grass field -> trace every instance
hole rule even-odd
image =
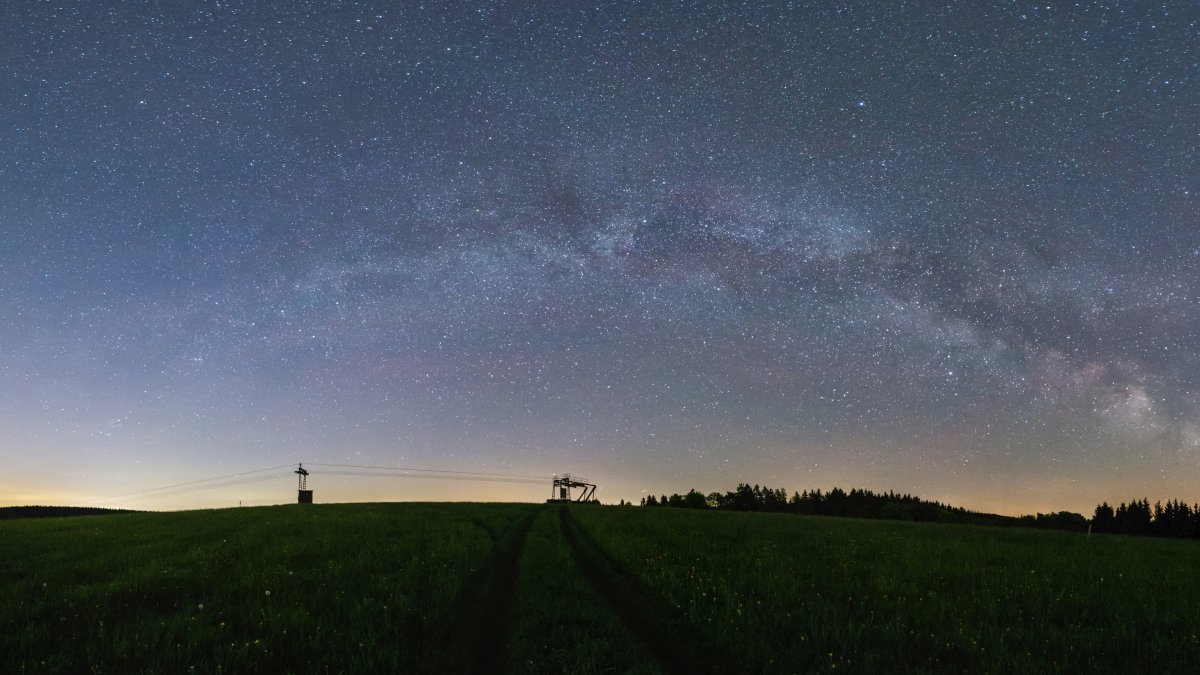
[[[439,504],[301,505],[0,522],[0,672],[581,672],[646,673],[749,672],[1200,672],[1200,543],[1015,529],[629,507]]]

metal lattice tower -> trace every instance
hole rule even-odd
[[[305,504],[311,504],[313,501],[313,495],[312,490],[308,490],[306,486],[306,479],[310,472],[304,469],[301,463],[295,472],[298,476],[298,503]]]

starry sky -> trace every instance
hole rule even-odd
[[[307,461],[543,476],[572,471],[597,481],[603,501],[756,482],[791,489],[856,487],[907,492],[985,511],[1089,511],[1100,500],[1200,498],[1200,2],[573,2],[42,2],[7,0],[0,41],[0,504],[73,503],[192,479]],[[544,499],[550,484],[404,479],[312,470],[317,501]],[[104,507],[183,508],[294,501],[295,477],[286,468],[209,488],[90,502]]]

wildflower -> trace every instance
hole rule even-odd
[[[265,596],[268,596],[268,598],[271,594],[272,593],[268,590],[265,591]]]
[[[203,603],[199,603],[198,605],[198,609],[201,610],[205,609],[204,608],[204,604]]]

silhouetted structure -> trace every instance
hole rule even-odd
[[[298,495],[298,503],[303,504],[309,504],[313,503],[313,491],[306,489],[306,478],[310,473],[302,467],[302,462],[294,473],[298,474],[299,478]]]
[[[552,482],[552,495],[548,502],[595,502],[594,494],[597,486],[583,478],[577,476],[573,477],[568,473],[561,476],[555,475]],[[581,490],[576,498],[572,499],[571,494],[572,488]]]

